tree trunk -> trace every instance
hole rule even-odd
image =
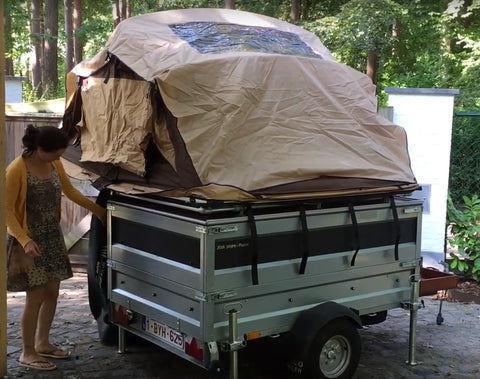
[[[113,15],[114,23],[115,28],[121,21],[120,1],[121,0],[116,0],[114,4],[112,6]]]
[[[472,7],[473,3],[473,0],[465,0],[464,4],[463,6],[466,11],[464,13],[461,18],[463,22],[463,26],[467,29],[471,27],[472,23],[472,16],[473,12],[469,11],[471,12],[467,11]]]
[[[82,24],[82,0],[74,0],[73,7],[74,5],[73,16],[73,26],[74,36],[73,40],[74,56],[74,63],[76,64],[80,63],[83,59],[83,43],[81,39],[77,36],[77,32],[80,28]]]
[[[43,95],[42,80],[42,72],[41,70],[43,58],[43,54],[41,32],[40,28],[41,6],[41,0],[32,0],[31,4],[32,18],[30,26],[31,40],[34,47],[34,56],[32,64],[32,83],[35,93],[36,97],[39,98]]]
[[[66,45],[66,52],[65,57],[66,55],[65,62],[66,72],[71,71],[74,65],[74,56],[73,33],[73,15],[72,0],[64,0],[64,15],[65,23]]]
[[[235,0],[225,0],[225,9],[235,9]]]
[[[298,22],[300,18],[300,0],[291,0],[291,7],[290,18],[292,23]]]
[[[126,18],[127,17],[128,18],[132,17],[133,13],[133,7],[132,2],[131,0],[127,0],[127,6],[126,4],[127,10]]]
[[[397,56],[399,55],[398,48],[395,46],[398,45],[397,41],[398,41],[400,37],[400,33],[402,25],[400,21],[396,18],[393,23],[392,28],[392,37],[394,40],[394,45],[392,49],[392,54],[393,56]]]
[[[374,84],[376,84],[376,80],[377,64],[378,59],[377,52],[372,50],[368,51],[367,62],[367,67],[366,72],[367,76],[369,76]]]
[[[57,96],[58,84],[58,61],[57,63],[58,55],[58,0],[45,0],[45,28],[44,51],[44,59],[42,81],[44,88],[44,94],[48,100]]]
[[[120,0],[121,12],[121,19],[122,21],[126,19],[127,17],[127,8],[126,1],[128,0]]]
[[[11,56],[13,42],[12,44],[11,29],[11,19],[10,15],[5,12],[4,21],[4,25],[5,47],[5,75],[9,76],[13,76],[14,74],[13,60]]]

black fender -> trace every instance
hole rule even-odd
[[[345,318],[351,321],[353,325],[358,328],[362,328],[362,321],[358,314],[351,309],[347,307],[332,301],[328,301],[300,313],[295,321],[290,333],[290,341],[293,345],[292,346],[294,354],[294,360],[303,362],[306,358],[313,341],[321,329],[331,321],[341,318]]]
[[[88,282],[88,290],[90,310],[97,323],[100,340],[103,344],[112,345],[116,343],[118,338],[117,327],[110,323],[108,312],[109,308],[109,302],[107,296],[107,275],[106,256],[100,252],[106,250],[107,240],[107,232],[106,228],[97,217],[92,216],[89,239],[89,251],[87,268]],[[97,196],[97,204],[105,207],[109,198],[110,191],[104,188]]]
[[[106,283],[102,284],[98,282],[97,262],[102,248],[106,247],[107,241],[107,232],[105,227],[98,218],[92,215],[90,227],[89,243],[88,248],[89,250],[87,266],[89,298],[89,303],[91,312],[95,319],[99,317],[104,306],[105,302],[104,295],[106,298]],[[96,201],[98,205],[105,207],[108,199],[108,191],[102,190],[98,195]]]

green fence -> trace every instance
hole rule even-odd
[[[458,206],[463,203],[463,196],[471,196],[475,194],[480,195],[480,113],[455,113],[453,121],[450,166],[449,191],[455,205]]]

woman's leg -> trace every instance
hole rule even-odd
[[[23,342],[22,352],[20,356],[20,362],[24,364],[29,364],[33,362],[37,365],[38,368],[43,367],[43,368],[54,367],[54,365],[38,355],[35,350],[35,335],[41,306],[44,300],[44,287],[26,291],[26,297],[25,306],[21,316],[21,322],[22,344]]]
[[[35,348],[37,352],[50,352],[55,348],[49,341],[50,330],[55,315],[59,293],[60,281],[56,280],[47,283],[44,287],[44,292],[43,301],[39,309],[37,331],[35,343]]]

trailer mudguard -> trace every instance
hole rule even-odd
[[[319,305],[302,312],[297,318],[290,332],[293,350],[295,353],[294,359],[300,361],[304,361],[307,357],[310,346],[318,333],[325,325],[334,320],[341,318],[347,318],[358,328],[362,328],[362,323],[359,315],[349,308],[332,301],[328,301]]]
[[[89,252],[87,268],[89,304],[92,315],[96,319],[99,332],[100,341],[104,344],[109,345],[113,345],[117,343],[118,334],[116,325],[110,323],[108,311],[109,303],[107,292],[107,287],[108,283],[107,276],[107,258],[106,254],[107,244],[107,232],[105,227],[97,217],[92,217],[91,221],[89,239]],[[109,190],[104,189],[98,194],[96,202],[104,208],[108,202]]]

